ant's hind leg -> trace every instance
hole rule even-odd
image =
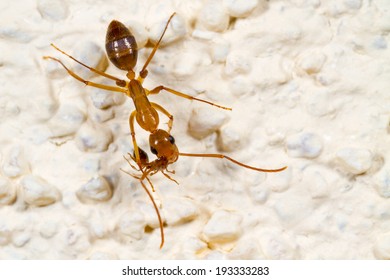
[[[81,77],[76,74],[71,70],[64,65],[61,60],[58,59],[50,56],[45,56],[42,58],[46,59],[50,59],[55,61],[61,64],[62,66],[68,73],[70,75],[77,80],[85,84],[85,85],[94,87],[110,91],[121,92],[127,95],[127,90],[123,88],[105,85],[96,83],[82,79]]]
[[[160,93],[160,91],[164,90],[168,92],[178,96],[181,97],[192,100],[195,100],[201,102],[206,103],[213,106],[226,110],[232,110],[232,108],[222,106],[211,102],[206,100],[200,99],[197,98],[183,93],[167,87],[161,85],[149,91],[148,90],[148,94],[156,94]]]
[[[97,74],[113,80],[116,81],[116,84],[121,87],[125,87],[126,86],[126,82],[123,80],[113,76],[105,73],[101,71],[91,67],[79,61],[72,56],[60,49],[52,43],[52,44],[50,45],[58,51],[65,55],[79,64],[90,70],[90,71],[95,73]]]

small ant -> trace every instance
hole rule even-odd
[[[68,57],[91,71],[107,78],[115,81],[117,86],[111,86],[100,84],[85,80],[65,66],[60,59],[49,56],[45,56],[42,58],[53,60],[61,64],[72,77],[86,85],[110,91],[120,92],[126,95],[132,99],[136,109],[130,114],[129,121],[136,161],[140,166],[140,156],[138,147],[135,136],[134,123],[134,118],[141,128],[151,133],[157,130],[159,123],[159,116],[157,111],[159,111],[168,117],[168,132],[171,130],[173,122],[173,116],[165,109],[160,105],[149,101],[147,96],[151,94],[157,94],[164,90],[177,96],[206,103],[213,106],[226,110],[233,110],[230,108],[221,106],[206,100],[200,99],[161,85],[149,90],[142,86],[144,80],[148,74],[147,67],[154,56],[159,46],[171,20],[175,14],[174,12],[168,20],[162,33],[158,41],[149,55],[137,78],[133,69],[136,65],[138,56],[138,47],[135,38],[127,27],[118,21],[114,20],[109,24],[106,35],[106,51],[109,59],[116,67],[127,72],[126,76],[129,80],[123,80],[88,66],[68,54],[57,47],[53,44],[50,45]]]
[[[179,152],[177,145],[176,146],[174,137],[167,132],[161,129],[158,129],[149,135],[149,143],[151,152],[157,156],[155,160],[150,162],[147,153],[139,147],[140,157],[140,164],[138,164],[139,168],[132,165],[129,158],[124,157],[131,167],[136,170],[141,172],[143,176],[138,176],[122,170],[126,173],[139,180],[146,191],[153,204],[159,221],[161,237],[160,249],[164,244],[164,237],[163,224],[160,213],[155,202],[153,197],[142,181],[146,179],[149,183],[154,193],[155,189],[149,177],[159,172],[161,172],[164,176],[178,184],[176,180],[169,176],[166,172],[173,173],[175,172],[167,169],[168,165],[172,164],[178,160],[179,156],[200,157],[205,157],[226,159],[240,166],[260,172],[279,172],[284,170],[288,167],[286,166],[276,169],[269,169],[259,168],[247,165],[225,155],[216,153],[211,154],[209,153],[202,154],[184,153]],[[135,155],[129,155],[129,157],[136,162]]]
[[[154,192],[154,187],[148,176],[151,176],[160,171],[169,179],[178,183],[165,172],[175,173],[167,169],[168,165],[176,162],[179,156],[201,157],[224,158],[236,164],[256,171],[267,172],[278,172],[283,170],[288,167],[277,169],[262,169],[243,164],[230,157],[220,154],[203,154],[179,153],[173,137],[169,134],[173,124],[173,116],[165,109],[161,106],[148,100],[148,95],[153,94],[157,94],[164,90],[170,93],[187,99],[199,101],[226,110],[233,110],[229,108],[201,99],[194,97],[161,85],[149,90],[142,86],[144,80],[148,74],[147,67],[154,56],[168,27],[171,20],[175,14],[174,12],[168,20],[160,37],[139,73],[138,77],[135,77],[134,67],[136,66],[138,55],[138,47],[135,39],[130,30],[118,21],[114,20],[109,25],[106,35],[106,52],[111,62],[118,68],[127,72],[126,76],[129,80],[123,80],[88,66],[68,54],[57,47],[52,43],[51,46],[71,59],[95,73],[102,76],[115,81],[116,86],[111,86],[92,82],[85,80],[68,68],[65,65],[60,59],[49,56],[44,56],[43,59],[50,59],[59,63],[72,77],[86,85],[110,91],[123,93],[132,99],[136,109],[130,114],[129,122],[134,151],[134,155],[129,156],[135,161],[139,168],[137,168],[131,164],[129,159],[125,158],[130,165],[135,169],[142,172],[141,177],[128,173],[130,175],[139,180],[152,202],[157,214],[160,226],[161,238],[160,248],[163,248],[164,240],[163,223],[158,209],[152,195],[143,182],[146,178]],[[142,149],[138,147],[135,136],[134,119],[136,120],[139,126],[150,133],[149,142],[152,152],[157,156],[156,160],[149,162],[147,154]],[[168,132],[158,128],[159,122],[159,116],[157,110],[168,117]]]
[[[168,133],[171,129],[173,124],[173,116],[165,109],[161,105],[148,101],[148,95],[153,94],[157,94],[164,90],[170,93],[187,99],[199,101],[226,110],[233,110],[230,108],[218,105],[209,101],[194,97],[161,85],[149,90],[142,86],[144,80],[148,74],[147,67],[151,61],[160,45],[163,37],[175,13],[173,13],[169,18],[161,35],[148,57],[141,70],[138,77],[135,77],[134,67],[136,66],[138,55],[138,47],[135,38],[128,28],[119,21],[113,20],[109,25],[106,34],[106,41],[105,46],[107,55],[111,62],[118,68],[127,72],[126,76],[128,80],[121,79],[86,65],[53,44],[51,46],[77,63],[97,74],[115,81],[116,86],[111,86],[88,81],[79,76],[71,70],[59,59],[51,56],[45,56],[42,58],[53,60],[59,63],[72,77],[88,86],[110,91],[123,93],[132,99],[136,109],[130,114],[129,123],[134,150],[134,159],[141,170],[149,164],[147,159],[144,158],[146,153],[139,149],[135,137],[134,118],[141,128],[149,132],[153,135],[157,131],[159,123],[159,116],[157,110],[168,117]],[[162,221],[152,195],[143,183],[144,176],[140,181],[143,187],[152,201],[157,213],[159,219],[162,237],[161,248],[163,243]],[[150,168],[151,171],[162,171],[167,177],[171,179],[163,170],[170,162],[160,162],[156,161]],[[160,164],[161,169],[157,168]],[[150,181],[148,177],[149,183],[153,186]]]

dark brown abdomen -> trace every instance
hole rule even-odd
[[[138,47],[135,39],[131,32],[121,23],[115,20],[113,20],[110,24],[107,30],[106,39],[106,51],[109,58],[112,63],[117,67],[122,70],[130,71],[134,68],[137,62]]]

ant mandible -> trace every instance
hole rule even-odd
[[[169,24],[175,13],[173,13],[168,20],[160,37],[139,73],[139,77],[135,77],[134,67],[136,66],[138,55],[138,47],[134,36],[126,26],[118,21],[114,20],[109,24],[106,35],[106,43],[105,45],[107,54],[111,62],[118,68],[127,72],[126,76],[129,80],[123,80],[88,66],[68,54],[57,47],[52,43],[51,46],[84,67],[95,73],[115,81],[117,86],[111,86],[100,84],[85,80],[65,66],[60,59],[49,56],[44,56],[43,59],[49,59],[59,62],[72,77],[86,85],[110,91],[120,92],[126,95],[132,99],[136,109],[130,114],[129,123],[136,161],[139,166],[141,165],[140,158],[140,154],[135,136],[134,118],[141,128],[151,133],[157,130],[159,123],[159,116],[157,111],[159,111],[168,117],[168,132],[171,130],[173,122],[173,116],[165,109],[160,105],[149,101],[147,96],[151,94],[158,94],[163,90],[177,96],[206,103],[213,106],[226,110],[231,110],[231,108],[221,106],[211,102],[191,96],[167,87],[160,85],[151,90],[146,89],[142,85],[144,80],[148,74],[147,67],[158,49]]]
[[[129,158],[124,157],[132,168],[142,173],[142,175],[138,176],[122,170],[126,173],[139,180],[152,202],[156,212],[159,222],[161,239],[160,248],[162,248],[164,244],[164,234],[162,218],[152,195],[143,182],[146,179],[149,183],[154,193],[155,189],[149,177],[159,172],[161,172],[164,176],[178,184],[176,180],[169,176],[166,172],[173,173],[175,172],[168,170],[168,165],[172,164],[178,160],[179,156],[200,157],[204,157],[226,159],[233,163],[245,168],[260,172],[280,172],[286,169],[288,167],[286,166],[276,169],[269,169],[259,168],[247,165],[225,155],[216,153],[204,153],[200,154],[190,153],[180,153],[176,144],[174,137],[167,132],[161,129],[158,129],[149,135],[149,143],[151,152],[158,158],[153,161],[149,161],[147,153],[139,147],[140,159],[139,169],[130,163],[130,159],[136,162],[135,155],[129,154]]]

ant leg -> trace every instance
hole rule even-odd
[[[222,106],[211,102],[206,100],[200,99],[197,98],[183,93],[170,88],[168,88],[164,86],[159,86],[147,92],[149,94],[156,94],[160,93],[160,91],[164,90],[175,95],[188,99],[203,102],[208,104],[222,109],[231,111],[233,109],[231,108]]]
[[[127,90],[119,87],[110,86],[96,83],[89,81],[83,79],[65,66],[59,59],[53,57],[47,56],[42,57],[45,59],[50,59],[56,61],[62,65],[65,68],[69,75],[70,75],[77,80],[83,83],[87,86],[90,86],[106,90],[110,91],[121,92],[127,95],[129,95],[128,94]]]
[[[164,243],[164,234],[162,218],[161,219],[160,213],[153,197],[141,179],[140,181],[142,186],[148,195],[150,199],[151,200],[154,207],[159,221],[160,231],[161,238],[160,249],[163,247]],[[150,182],[149,179],[148,181]]]
[[[167,174],[162,170],[161,169],[162,174],[170,180],[173,181],[178,185],[180,184],[174,179]]]
[[[155,192],[155,190],[154,186],[151,181],[149,177],[145,176],[144,178],[144,176],[140,177],[136,175],[132,174],[129,172],[121,168],[120,169],[121,171],[133,177],[134,178],[139,180],[142,181],[146,178],[146,179],[149,183],[151,187],[153,192]],[[124,159],[128,162],[129,162],[127,158]],[[137,171],[139,171],[138,168]],[[132,167],[134,168],[133,165]],[[145,174],[144,172],[143,175]]]
[[[133,169],[137,171],[142,172],[142,170],[141,170],[135,166],[130,162],[130,159],[129,159],[124,156],[123,157],[126,161]],[[128,152],[129,157],[134,160],[134,159]]]
[[[159,47],[159,46],[171,20],[176,13],[174,12],[170,17],[167,22],[162,34],[161,35],[158,41],[154,47],[148,58],[145,63],[142,69],[139,74],[142,82],[144,78],[145,79],[148,73],[148,72],[146,69],[148,65],[152,59],[154,55]]]
[[[121,168],[120,169],[121,171],[131,176],[136,179],[141,180],[141,178],[139,176],[132,174],[129,172]]]
[[[130,174],[132,176],[137,179],[141,180],[142,182],[146,177],[146,179],[149,183],[151,187],[153,192],[155,192],[154,186],[150,179],[149,179],[148,175],[149,175],[151,171],[151,169],[146,168],[148,167],[142,168],[142,161],[141,164],[140,163],[139,168],[137,168],[131,164],[129,160],[125,157],[124,157],[125,159],[129,164],[132,168],[142,173],[142,176],[140,177]],[[129,154],[130,158],[134,161],[136,162],[136,158]],[[130,173],[124,172],[128,174]],[[150,174],[152,175],[155,173]]]
[[[171,130],[173,125],[173,115],[172,115],[166,110],[161,106],[155,103],[151,102],[150,103],[152,107],[166,115],[169,119],[168,124],[168,131],[166,132],[170,133]]]
[[[141,171],[142,169],[143,171],[140,158],[140,154],[138,146],[136,140],[135,136],[134,121],[135,116],[137,112],[135,109],[131,114],[129,118],[129,122],[131,134],[133,145],[135,157],[135,160]]]
[[[125,81],[108,74],[105,73],[89,66],[79,61],[72,56],[60,49],[52,43],[50,45],[58,51],[62,53],[79,64],[85,67],[91,71],[95,73],[105,77],[113,80],[116,81],[116,84],[121,87],[125,87],[126,86],[126,82]]]
[[[281,167],[283,168],[273,169],[267,169],[259,168],[247,165],[240,162],[234,159],[222,154],[201,154],[183,153],[179,153],[180,156],[199,157],[204,157],[219,158],[223,159],[224,158],[236,164],[245,168],[251,169],[256,171],[265,172],[279,172],[284,170],[288,167],[287,166]]]

